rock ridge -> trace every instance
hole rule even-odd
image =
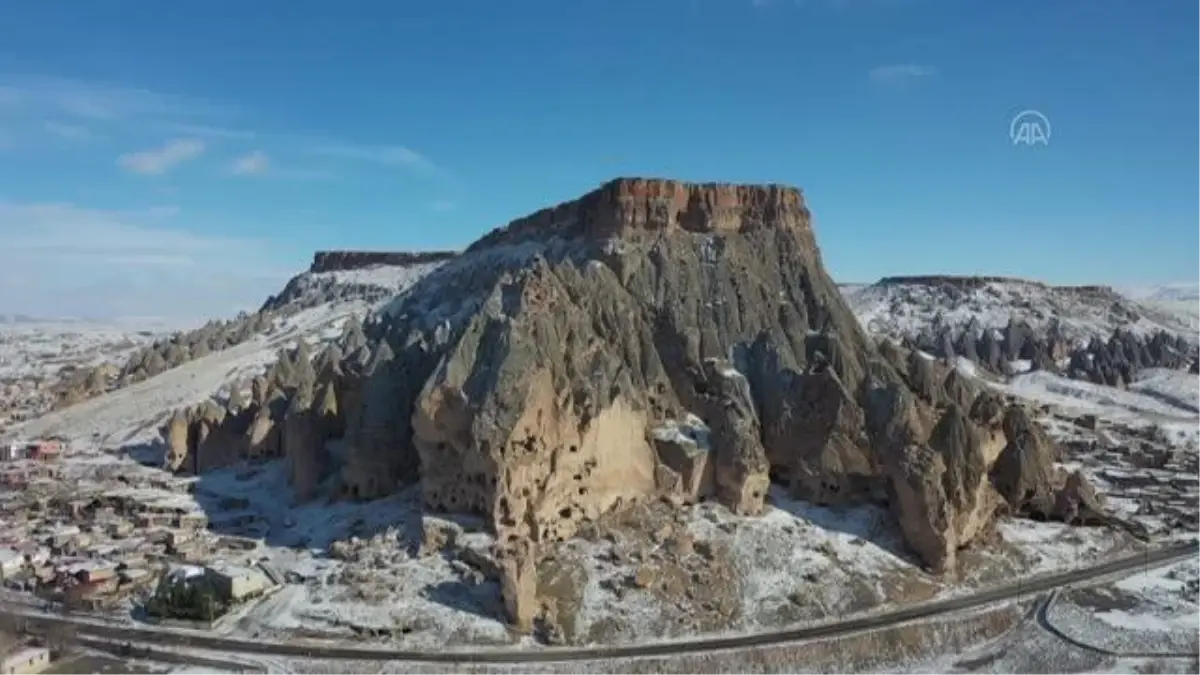
[[[441,262],[457,256],[459,251],[446,250],[426,251],[383,251],[327,250],[315,252],[308,272],[313,273],[353,270],[376,265],[389,265],[402,266]]]
[[[1021,284],[1041,288],[1075,292],[1088,295],[1105,295],[1120,296],[1113,287],[1106,285],[1055,285],[1036,280],[1013,277],[990,275],[901,275],[881,278],[875,285],[882,286],[907,285],[905,284],[935,286],[939,285],[965,289],[973,289],[982,287],[990,283],[998,283]]]

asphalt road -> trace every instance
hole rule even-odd
[[[1115,651],[1085,642],[1070,635],[1055,625],[1050,618],[1050,610],[1058,598],[1059,592],[1055,590],[1046,597],[1044,601],[1037,608],[1035,619],[1038,626],[1060,640],[1078,649],[1089,651],[1113,658],[1134,658],[1147,659],[1170,658],[1191,658],[1198,655],[1190,652],[1167,652]]]
[[[32,630],[42,630],[54,626],[69,625],[78,635],[111,640],[220,651],[231,654],[253,654],[347,660],[397,661],[450,664],[481,664],[555,662],[623,658],[658,657],[727,649],[761,647],[821,638],[838,637],[981,607],[989,604],[1026,597],[1116,574],[1200,556],[1200,544],[1194,542],[1136,554],[1085,568],[1029,578],[966,596],[912,605],[887,612],[821,624],[755,634],[699,638],[674,642],[583,648],[508,649],[419,651],[295,642],[289,643],[238,639],[208,634],[92,623],[82,620],[9,607],[0,609],[0,616],[24,619]]]

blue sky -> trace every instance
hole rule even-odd
[[[575,196],[617,175],[654,175],[696,180],[779,182],[800,186],[809,198],[826,264],[839,280],[868,281],[890,273],[1007,273],[1059,282],[1151,283],[1200,277],[1197,208],[1197,3],[1183,0],[464,0],[335,3],[323,0],[9,1],[0,31],[0,313],[178,315],[223,313],[261,301],[321,247],[416,249],[460,246],[510,219]],[[1048,145],[1018,146],[1009,137],[1011,118],[1025,108],[1040,111],[1052,122]]]

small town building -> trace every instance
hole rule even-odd
[[[0,445],[0,461],[10,461],[22,459],[26,458],[26,447],[24,444],[8,442]]]
[[[208,526],[208,518],[204,513],[198,512],[192,512],[179,515],[177,519],[177,526],[181,528],[197,530],[204,529]]]
[[[154,576],[149,570],[138,568],[126,568],[120,572],[119,576],[121,584],[130,586],[143,587],[150,585],[154,581]]]
[[[114,538],[124,538],[129,536],[133,533],[134,527],[132,523],[127,520],[121,519],[114,519],[106,523],[107,530],[110,536]]]
[[[56,459],[60,454],[62,450],[62,445],[60,441],[56,440],[37,440],[27,446],[27,455],[30,459],[42,461]]]
[[[184,547],[187,543],[196,539],[196,534],[190,530],[167,530],[166,544],[173,549],[177,550]]]
[[[250,551],[257,550],[261,544],[261,540],[235,535],[220,535],[217,541],[218,546],[235,550]]]
[[[222,599],[231,602],[240,602],[262,594],[275,585],[270,576],[256,566],[244,566],[218,562],[206,568],[205,574],[209,583]]]
[[[50,653],[48,648],[42,647],[23,647],[0,657],[0,675],[33,675],[41,672],[50,666]]]
[[[115,578],[117,573],[116,565],[106,561],[96,561],[89,560],[72,563],[59,569],[62,574],[75,578],[81,584],[94,584],[107,581]]]
[[[39,546],[33,542],[29,542],[17,548],[22,554],[26,561],[30,566],[37,567],[43,566],[51,560],[51,553],[49,549]]]
[[[78,542],[84,538],[81,528],[71,525],[63,525],[53,528],[49,533],[48,541],[53,546],[59,548]]]
[[[20,552],[12,548],[5,547],[0,549],[0,581],[10,579],[17,575],[25,567],[25,556]]]
[[[153,528],[166,527],[171,525],[173,519],[170,514],[158,513],[138,513],[135,517],[135,522],[138,527],[143,528]]]

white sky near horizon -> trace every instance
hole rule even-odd
[[[109,318],[130,316],[189,319],[231,315],[242,309],[255,309],[271,294],[278,292],[290,276],[302,270],[302,264],[291,270],[276,265],[266,243],[248,239],[213,237],[193,233],[174,224],[177,214],[168,208],[122,212],[85,209],[64,203],[16,204],[0,200],[0,314],[20,314],[43,318]]]

